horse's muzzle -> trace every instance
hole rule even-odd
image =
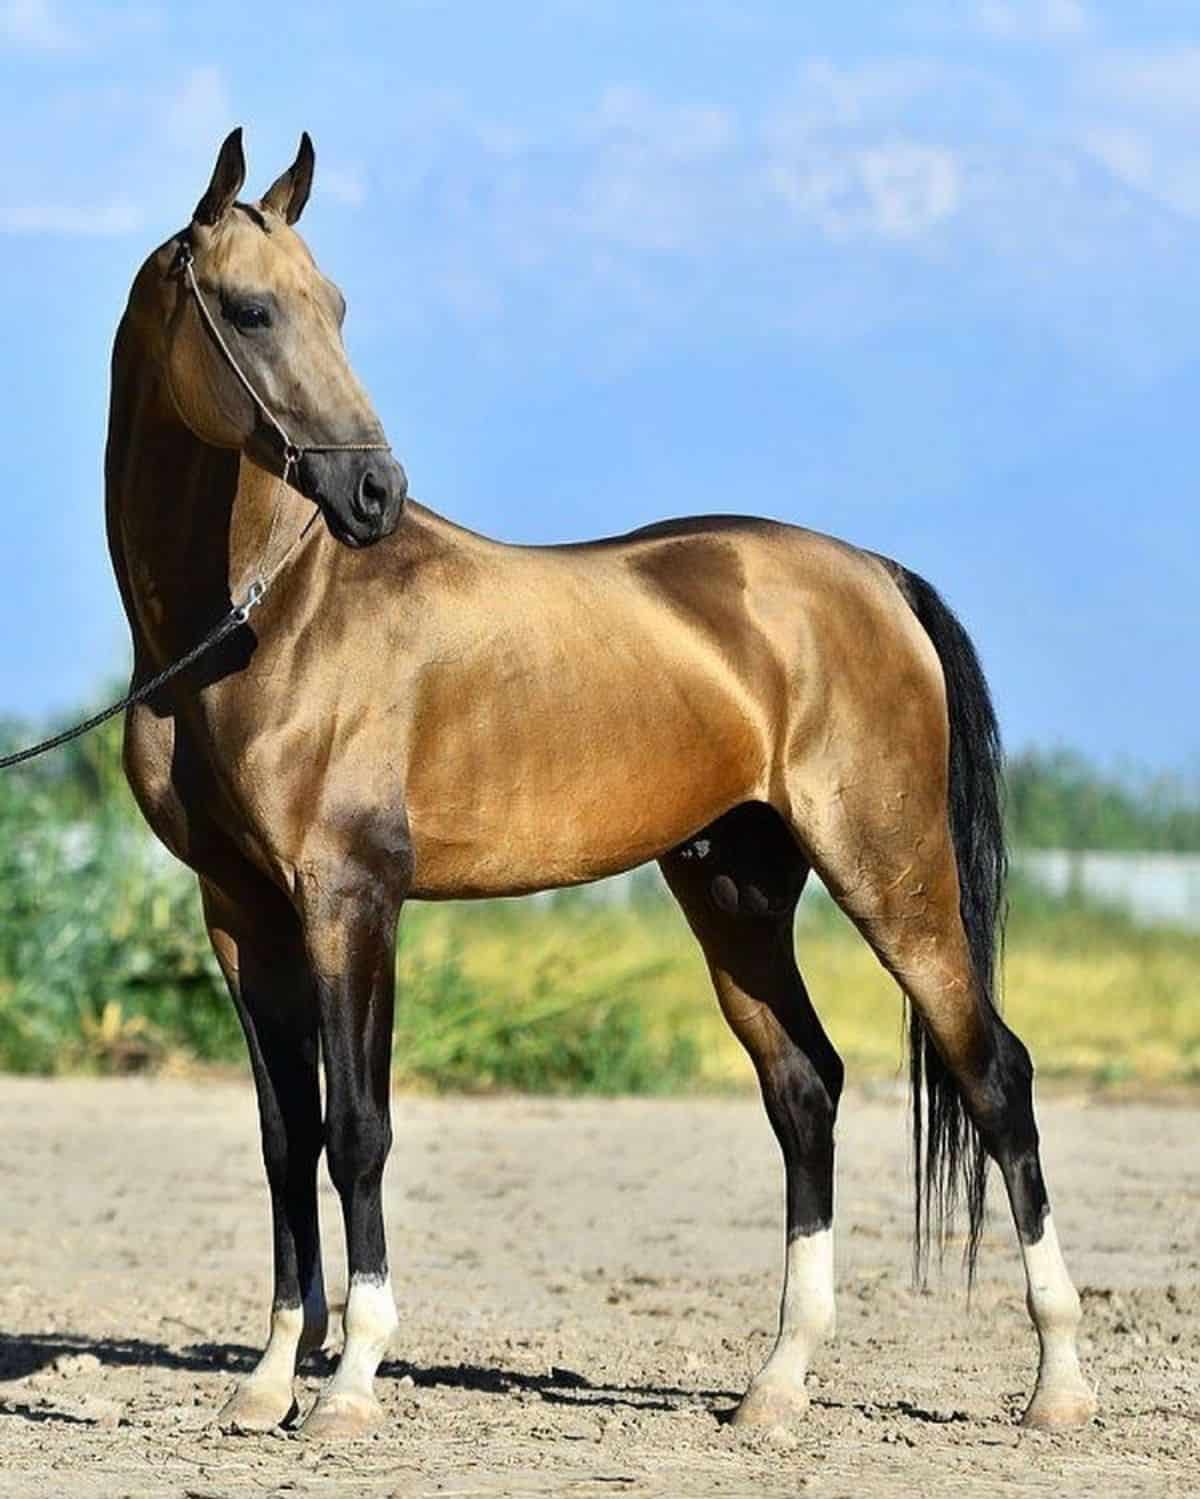
[[[307,453],[301,460],[298,471],[299,486],[302,492],[321,508],[332,535],[341,543],[353,547],[369,546],[391,534],[398,524],[407,494],[407,479],[403,466],[386,451],[337,453]]]

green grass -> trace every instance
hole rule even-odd
[[[1102,1086],[1119,1083],[1153,1086],[1200,1083],[1200,935],[1139,927],[1121,915],[1075,902],[1052,903],[1014,881],[1005,970],[1005,1014],[1032,1049],[1040,1075]],[[684,1036],[693,1062],[690,1080],[694,1086],[724,1089],[753,1083],[748,1063],[720,1016],[700,953],[682,918],[666,898],[610,908],[576,894],[543,904],[524,902],[416,908],[406,917],[409,960],[425,963],[448,951],[465,988],[502,1013],[519,1006],[531,987],[566,998],[593,993],[618,995],[639,1013],[648,1040],[662,1050]],[[802,971],[825,1024],[856,1081],[894,1077],[902,1070],[902,1012],[898,991],[859,936],[826,897],[807,898],[797,924],[797,950]]]
[[[26,788],[23,796],[0,797],[0,1068],[28,1072],[136,1070],[241,1061],[245,1052],[239,1027],[203,932],[194,880],[163,857],[126,816],[105,816],[65,832],[45,794]],[[554,920],[555,940],[543,940],[545,910],[499,902],[482,908],[414,908],[407,914],[398,966],[400,986],[395,1048],[397,1079],[412,1087],[646,1093],[689,1086],[700,1070],[695,1041],[686,1031],[654,1026],[643,1003],[664,966],[656,954],[599,965],[590,962],[586,942],[563,942],[573,920]],[[478,962],[476,935],[486,938],[496,972]]]
[[[545,941],[544,912],[519,913],[495,904],[473,913],[463,908],[414,908],[407,914],[398,963],[399,991],[395,1052],[396,1077],[411,1085],[470,1090],[504,1089],[537,1092],[645,1093],[674,1091],[694,1081],[700,1069],[696,1041],[687,1029],[656,1026],[643,997],[652,993],[666,966],[662,958],[606,964],[588,961],[600,955],[591,936],[581,930],[575,942]],[[561,915],[550,929],[555,936],[564,928]]]

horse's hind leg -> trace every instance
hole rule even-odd
[[[778,1337],[773,1350],[733,1415],[737,1423],[774,1425],[804,1413],[809,1402],[803,1385],[812,1353],[834,1328],[833,1209],[834,1125],[844,1070],[812,1007],[793,957],[792,920],[808,867],[776,814],[762,805],[747,805],[726,816],[690,845],[663,858],[662,869],[704,951],[723,1013],[749,1054],[757,1072],[766,1109],[782,1150],[786,1175],[786,1261]]]
[[[269,1342],[258,1364],[228,1400],[218,1420],[226,1428],[250,1433],[271,1429],[294,1415],[293,1380],[298,1359],[324,1342],[327,1319],[318,1230],[316,1173],[322,1142],[315,993],[294,913],[277,890],[247,873],[228,883],[239,888],[238,901],[208,882],[202,884],[205,914],[213,947],[226,978],[245,1033],[258,1095],[263,1151],[271,1197],[274,1255],[274,1289]]]
[[[1075,1348],[1081,1306],[1060,1254],[1042,1171],[1032,1097],[1033,1068],[1026,1048],[999,1016],[976,973],[960,906],[958,871],[945,809],[934,779],[904,774],[902,753],[894,753],[885,766],[860,779],[842,775],[827,796],[815,797],[810,783],[806,805],[838,808],[836,813],[798,830],[826,884],[906,994],[935,1050],[924,1059],[936,1094],[925,1129],[935,1148],[926,1152],[924,1188],[927,1211],[965,1163],[972,1255],[982,1219],[983,1159],[973,1168],[969,1159],[972,1143],[961,1108],[1003,1174],[1021,1247],[1027,1281],[1027,1305],[1039,1339],[1041,1355],[1036,1390],[1023,1419],[1031,1426],[1073,1426],[1087,1421],[1095,1408],[1094,1393],[1083,1380]]]

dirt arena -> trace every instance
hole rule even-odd
[[[767,1349],[776,1311],[781,1243],[781,1167],[757,1103],[745,1101],[398,1100],[388,1217],[402,1329],[379,1385],[391,1421],[383,1434],[342,1447],[323,1447],[288,1433],[255,1439],[224,1437],[209,1422],[235,1377],[251,1366],[263,1335],[269,1287],[267,1215],[251,1091],[229,1084],[0,1080],[0,1188],[5,1270],[0,1303],[0,1495],[233,1497],[237,1496],[778,1495],[1194,1495],[1200,1488],[1200,1111],[1193,1107],[1094,1106],[1067,1097],[1042,1104],[1046,1164],[1061,1235],[1085,1303],[1083,1363],[1100,1388],[1100,1418],[1083,1434],[1026,1434],[1012,1423],[1036,1367],[1016,1252],[1002,1204],[996,1202],[970,1309],[954,1265],[930,1294],[909,1289],[909,1197],[903,1100],[847,1096],[839,1139],[839,1335],[818,1360],[806,1424],[747,1436],[722,1420]],[[345,1283],[336,1203],[323,1198],[331,1300]],[[313,1399],[323,1371],[315,1366],[301,1381],[302,1407]]]

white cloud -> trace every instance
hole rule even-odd
[[[595,111],[586,118],[588,131],[604,144],[632,144],[668,159],[710,156],[732,146],[735,135],[734,120],[728,112],[714,107],[663,107],[643,90],[625,85],[614,85],[605,90]]]
[[[857,164],[865,192],[872,209],[871,220],[875,231],[886,239],[913,239],[927,232],[953,215],[959,203],[961,171],[955,154],[946,148],[902,141],[861,151]]]
[[[975,25],[986,34],[1005,41],[1038,41],[1081,37],[1089,30],[1089,16],[1081,0],[976,0],[974,11]]]
[[[170,146],[189,153],[201,143],[205,150],[214,149],[213,142],[223,139],[233,124],[231,102],[223,74],[217,66],[206,65],[191,68],[180,84],[165,100],[163,114],[165,139]]]
[[[899,113],[919,98],[943,87],[948,82],[948,68],[930,60],[869,62],[844,67],[825,58],[813,58],[801,64],[787,100],[766,115],[766,134],[778,144],[822,132],[893,123]]]
[[[1150,51],[1109,51],[1090,58],[1080,72],[1080,89],[1095,101],[1160,118],[1181,120],[1194,125],[1198,121],[1197,102],[1200,98],[1200,46],[1185,45]]]
[[[705,107],[665,107],[641,90],[621,85],[605,90],[596,109],[582,117],[572,155],[582,168],[556,225],[600,242],[654,253],[687,253],[707,239],[714,217],[728,214],[728,169],[737,134],[734,118],[724,110]],[[510,182],[528,192],[528,178],[510,178]],[[531,264],[534,258],[527,243],[523,257]]]
[[[13,126],[29,143],[28,150],[13,146],[0,160],[0,232],[88,237],[127,235],[148,226],[165,231],[177,224],[200,195],[214,159],[216,145],[230,127],[232,113],[223,74],[216,66],[197,66],[155,90],[135,90],[107,81],[58,91]],[[35,146],[47,134],[71,140],[72,146],[61,159],[49,189],[38,167],[41,157]],[[89,127],[93,131],[90,153],[75,147]]]
[[[17,48],[41,51],[58,52],[71,50],[79,45],[79,35],[59,16],[57,7],[48,0],[3,0],[0,4],[0,43]]]
[[[1091,154],[1117,178],[1136,188],[1149,188],[1153,172],[1153,147],[1149,138],[1142,132],[1133,129],[1101,125],[1084,128],[1081,138],[1085,149]]]
[[[347,165],[321,165],[318,169],[318,181],[320,190],[344,205],[353,208],[360,207],[366,200],[368,187],[366,170],[360,165],[351,164]]]
[[[52,234],[86,238],[117,236],[129,233],[141,227],[144,219],[136,204],[125,197],[113,197],[91,206],[44,199],[13,203],[0,202],[0,232],[15,234]]]
[[[711,295],[779,325],[793,315],[811,326],[841,286],[836,319],[894,316],[899,288],[931,285],[918,266],[942,265],[950,282],[988,285],[997,297],[1071,297],[1087,285],[1106,285],[1133,254],[1164,267],[1177,265],[1188,239],[1181,213],[1200,212],[1200,123],[1166,155],[1167,121],[1150,119],[1144,100],[1166,79],[1165,99],[1181,99],[1200,56],[1112,58],[1085,40],[1035,99],[989,46],[970,54],[842,64],[820,56],[799,61],[786,92],[734,109],[712,96],[680,101],[620,83],[603,90],[592,107],[538,131],[477,120],[460,98],[444,120],[412,126],[414,169],[373,177],[382,212],[423,218],[429,245],[453,243],[452,266],[430,248],[428,266],[413,264],[410,277],[439,288],[442,310],[491,328],[531,297],[547,318],[586,318],[588,308],[619,304],[640,327],[687,315]],[[1023,23],[1065,33],[1078,23],[1067,10],[1026,6]],[[824,293],[796,268],[817,265]]]
[[[566,219],[575,234],[632,251],[711,260],[715,241],[766,251],[801,240],[916,242],[953,216],[959,204],[960,170],[952,147],[908,133],[898,123],[909,103],[941,88],[946,70],[927,62],[873,63],[845,69],[823,58],[803,63],[789,98],[762,118],[745,122],[726,110],[701,106],[667,108],[638,88],[610,87],[585,122],[580,165]]]
[[[1180,46],[1155,50],[1102,52],[1088,59],[1075,78],[1071,98],[1075,135],[1084,149],[1119,181],[1141,192],[1173,212],[1192,219],[1200,216],[1200,46]]]
[[[775,155],[763,168],[762,180],[768,191],[786,205],[795,223],[813,229],[830,240],[871,239],[912,242],[932,232],[955,214],[959,206],[962,172],[954,151],[903,139],[860,148],[824,148],[807,150],[796,156]]]

